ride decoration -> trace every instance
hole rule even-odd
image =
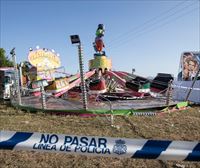
[[[55,54],[57,53],[52,52],[45,48],[41,49],[33,50],[31,50],[28,55],[28,59],[31,64],[36,67],[37,67],[37,69],[42,71],[43,70],[57,68],[61,66],[61,62],[59,56]]]
[[[99,69],[102,73],[107,70],[111,70],[112,68],[112,63],[111,59],[107,58],[105,51],[103,51],[103,48],[105,48],[104,41],[103,43],[103,38],[105,31],[105,26],[103,24],[99,24],[97,29],[96,31],[96,35],[95,42],[93,42],[93,46],[95,51],[94,55],[94,59],[91,59],[89,62],[89,69],[91,70],[96,69],[99,73]]]
[[[105,26],[103,24],[99,24],[97,29],[96,31],[96,35],[95,42],[93,44],[94,49],[96,53],[95,55],[99,55],[100,56],[105,55],[105,51],[103,51],[103,49],[105,46],[103,41],[103,37],[105,32]]]
[[[31,48],[30,48],[28,56],[28,61],[29,59],[30,65],[31,65],[36,68],[36,73],[35,71],[33,72],[37,74],[36,75],[36,80],[46,79],[49,81],[53,80],[54,79],[53,75],[55,71],[55,69],[60,67],[61,66],[61,62],[60,59],[59,54],[56,54],[54,50],[50,50],[46,48],[39,49],[39,47],[34,50]]]

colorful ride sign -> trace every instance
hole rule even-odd
[[[34,50],[29,52],[28,59],[30,63],[34,66],[38,68],[38,70],[45,70],[50,69],[57,68],[61,66],[60,58],[54,53],[50,51],[42,49],[37,49],[39,50]]]

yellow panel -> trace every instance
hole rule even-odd
[[[104,71],[105,69],[110,70],[111,70],[112,66],[111,59],[109,59],[105,56],[95,56],[94,59],[90,60],[89,63],[89,68],[92,69],[100,69],[100,68]]]

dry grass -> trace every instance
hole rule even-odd
[[[154,116],[150,117],[134,116],[127,117],[119,116],[115,117],[115,124],[120,127],[118,128],[111,127],[105,117],[94,117],[86,118],[75,116],[62,116],[46,115],[42,113],[33,114],[14,109],[1,103],[0,106],[0,130],[24,131],[33,132],[42,132],[62,134],[83,135],[97,136],[118,137],[135,138],[158,139],[183,140],[200,140],[200,107],[194,107],[184,111],[176,112],[162,116]],[[83,167],[146,167],[160,168],[167,167],[192,167],[200,167],[200,163],[196,162],[164,161],[137,159],[123,159],[113,158],[91,157],[53,153],[45,153],[21,151],[10,151],[2,150],[0,153],[0,167],[18,167],[22,168],[33,167]]]

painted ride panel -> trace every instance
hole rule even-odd
[[[52,93],[54,94],[62,91],[67,89],[69,86],[69,82],[67,78],[58,78],[51,82],[49,82],[49,84],[45,89],[47,92]]]

